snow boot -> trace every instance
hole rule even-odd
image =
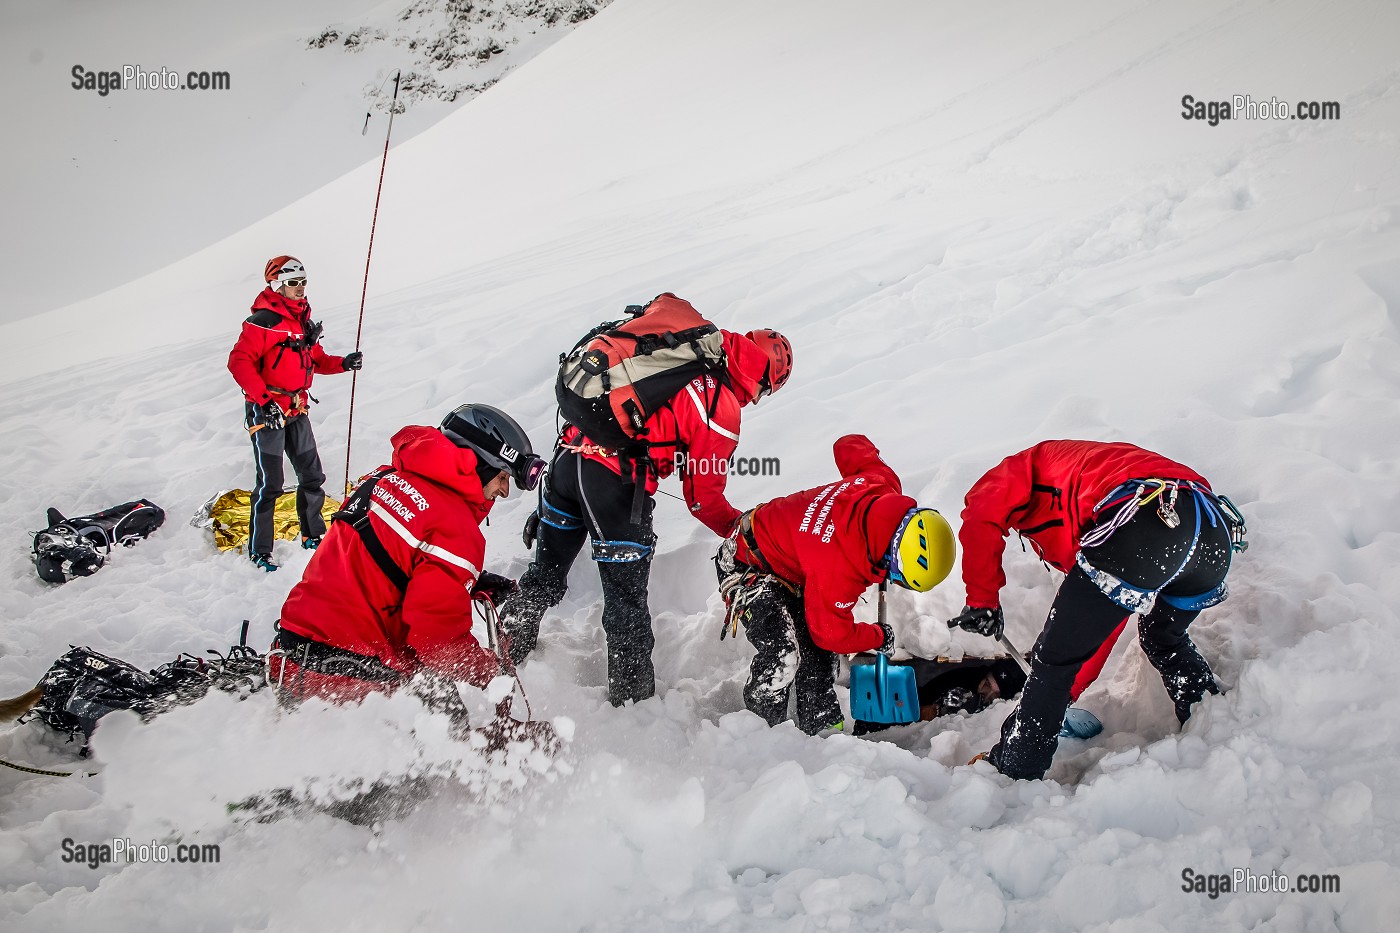
[[[267,572],[273,572],[279,570],[279,565],[273,562],[270,555],[253,553],[249,557],[250,562],[255,566]]]

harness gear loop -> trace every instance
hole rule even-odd
[[[598,445],[592,444],[569,444],[560,442],[558,448],[579,454],[588,454],[597,455],[609,458],[617,455],[620,451]]]
[[[801,589],[773,573],[771,567],[758,549],[752,526],[752,518],[757,508],[742,514],[733,534],[723,542],[714,560],[723,572],[726,563],[733,569],[720,581],[720,592],[726,607],[720,632],[720,641],[730,636],[738,638],[738,627],[741,616],[747,627],[751,607],[765,585],[772,581],[797,596],[801,596]],[[742,538],[751,558],[759,563],[739,562],[736,556],[738,541]]]

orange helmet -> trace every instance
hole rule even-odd
[[[791,375],[793,364],[793,354],[792,347],[788,339],[776,330],[768,329],[759,329],[747,333],[746,337],[758,346],[768,358],[768,365],[761,381],[757,398],[762,398],[773,393],[782,388]]]
[[[299,260],[292,256],[282,255],[269,260],[265,268],[265,282],[275,288],[281,287],[287,279],[296,278],[306,278],[305,268]]]

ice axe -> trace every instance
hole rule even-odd
[[[920,709],[915,671],[909,666],[891,666],[884,653],[878,653],[874,663],[851,666],[850,698],[852,719],[875,723],[903,724],[918,721]],[[878,617],[882,630],[886,622],[886,603],[887,581],[882,581],[879,586]]]
[[[1024,657],[1023,653],[1016,648],[1003,633],[998,636],[999,643],[1006,649],[1028,679],[1030,675],[1030,668]]]

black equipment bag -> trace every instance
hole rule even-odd
[[[38,574],[45,582],[62,583],[75,577],[91,575],[101,568],[116,545],[130,546],[147,537],[162,525],[165,519],[165,512],[146,498],[121,504],[86,516],[66,518],[55,508],[49,508],[47,513],[48,527],[34,535],[33,556]]]

